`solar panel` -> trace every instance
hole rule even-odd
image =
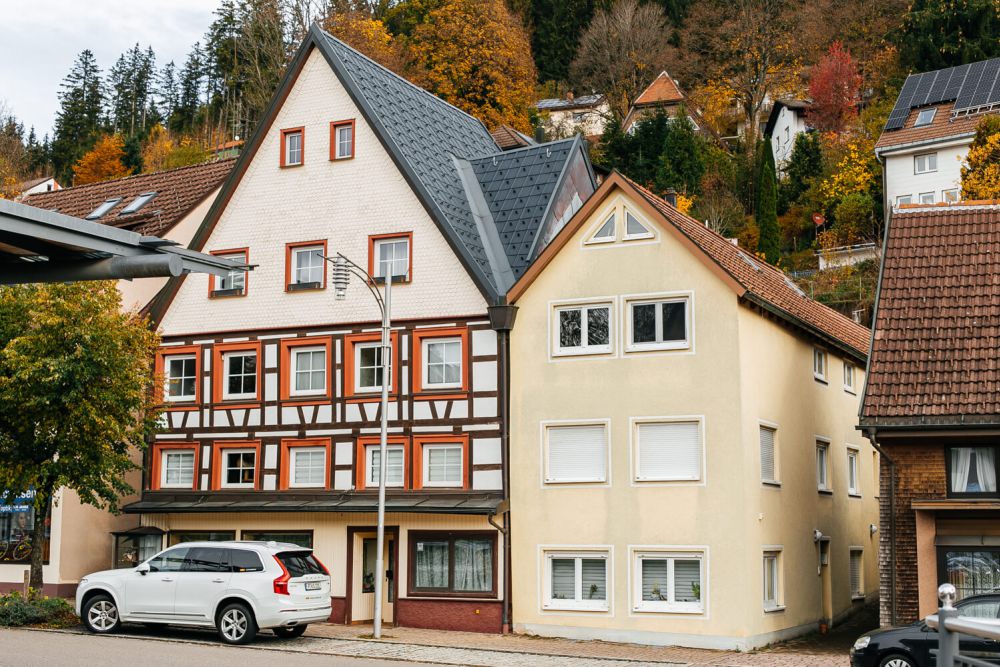
[[[919,80],[920,75],[910,75],[906,79],[898,97],[895,105],[887,121],[885,129],[890,130],[902,128],[910,109],[910,102]]]
[[[973,97],[971,106],[976,107],[989,104],[997,100],[991,99],[991,95],[998,73],[1000,73],[1000,60],[987,61],[983,75],[977,87]]]
[[[956,99],[964,82],[970,66],[969,63],[951,68],[952,73],[947,87],[942,96],[942,101]]]
[[[924,104],[936,104],[944,101],[943,95],[954,69],[950,68],[937,71],[934,80]]]
[[[972,63],[963,84],[956,101],[955,109],[964,109],[972,106],[972,100],[978,85],[986,68],[987,61],[979,61],[981,62]]]
[[[910,75],[905,81],[895,105],[886,123],[885,130],[893,130],[902,128],[912,109],[954,101],[954,110],[957,111],[1000,103],[1000,57],[990,60],[967,64],[935,71]]]
[[[918,83],[909,104],[910,108],[927,104],[927,99],[936,76],[937,72],[930,72],[919,75]]]

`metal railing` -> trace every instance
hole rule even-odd
[[[1000,621],[983,620],[961,616],[959,610],[954,607],[957,596],[956,588],[951,584],[945,583],[938,588],[938,596],[942,604],[937,613],[926,618],[927,625],[938,632],[938,646],[936,660],[937,667],[995,667],[997,663],[985,661],[974,657],[961,655],[959,640],[961,634],[988,640],[1000,641]]]

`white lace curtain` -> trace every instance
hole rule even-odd
[[[492,591],[492,541],[484,539],[457,539],[455,543],[455,590],[462,591]]]
[[[951,487],[953,492],[996,492],[996,474],[994,454],[994,450],[989,447],[971,448],[965,447],[951,449]],[[973,472],[976,483],[970,485],[970,478]]]

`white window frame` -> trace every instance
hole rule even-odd
[[[613,556],[611,547],[574,549],[569,547],[564,549],[543,547],[541,554],[542,575],[541,579],[542,591],[541,599],[543,610],[598,612],[608,612],[611,608],[613,581]],[[575,577],[576,599],[552,599],[552,559],[575,559]],[[605,563],[605,600],[583,600],[582,581],[582,559],[603,559]]]
[[[937,163],[937,152],[931,152],[914,155],[914,174],[916,175],[935,172],[938,170]],[[922,169],[918,168],[922,162],[926,168]],[[933,159],[933,168],[930,167],[931,159]]]
[[[923,109],[919,111],[914,122],[914,127],[923,127],[932,124],[936,116],[937,107],[933,107],[935,108]],[[921,122],[921,119],[926,117],[925,121]],[[929,117],[924,116],[929,113]]]
[[[427,443],[422,445],[421,457],[422,459],[422,486],[433,488],[459,488],[463,487],[465,465],[464,448],[461,443]],[[430,481],[430,452],[437,450],[449,450],[451,449],[458,450],[460,457],[460,470],[459,479],[455,481],[434,482]]]
[[[953,189],[942,190],[942,202],[951,203],[955,203],[961,201],[961,194],[959,188],[951,188]]]
[[[421,341],[422,363],[421,361],[422,385],[423,389],[438,389],[459,388],[463,387],[463,378],[465,359],[465,351],[461,336],[426,337]],[[430,362],[429,347],[435,344],[457,344],[459,348],[459,376],[456,382],[446,382],[432,383],[429,378],[429,370]]]
[[[704,483],[706,471],[706,450],[704,416],[658,416],[656,417],[635,417],[630,419],[630,448],[632,484],[645,486],[660,484],[673,485],[687,483]],[[641,478],[639,473],[640,469],[640,426],[648,424],[672,424],[670,423],[696,424],[698,429],[698,445],[700,452],[698,474],[694,477],[673,477]]]
[[[934,190],[929,192],[924,192],[919,194],[918,199],[919,203],[923,205],[930,205],[936,203],[935,194]]]
[[[828,356],[826,351],[819,348],[813,348],[813,378],[821,382],[826,383],[827,381],[827,376]]]
[[[329,384],[328,370],[329,362],[327,358],[327,350],[325,346],[305,346],[292,348],[291,353],[291,366],[289,374],[289,396],[308,396],[325,395]],[[296,381],[298,373],[298,361],[299,355],[307,353],[311,354],[322,351],[324,360],[323,365],[323,386],[319,389],[300,390],[296,388]],[[309,372],[315,372],[315,368],[313,370]]]
[[[818,437],[816,439],[816,462],[817,484],[817,490],[821,492],[828,493],[832,492],[830,481],[830,447],[831,443],[829,439]],[[822,462],[821,459],[821,451],[822,453]]]
[[[764,547],[762,557],[762,581],[762,602],[765,613],[779,611],[785,608],[783,596],[783,549],[779,547]],[[767,585],[769,575],[773,581],[774,587],[774,598],[768,598]]]
[[[553,306],[550,326],[552,334],[551,347],[553,357],[565,357],[582,356],[613,353],[615,344],[614,333],[616,326],[614,301],[601,301],[566,303]],[[565,311],[581,310],[581,345],[576,347],[560,347],[560,314]],[[587,327],[587,310],[606,308],[608,312],[608,343],[604,345],[587,345],[588,332]]]
[[[165,402],[184,402],[197,400],[198,381],[197,354],[180,354],[178,355],[164,355],[164,384],[163,397]],[[170,368],[170,362],[175,360],[178,361],[193,360],[195,369],[194,378],[194,391],[191,395],[186,394],[180,395],[171,395],[169,391],[169,382],[172,377],[169,372]],[[182,374],[181,379],[188,377]]]
[[[898,207],[904,205],[908,205],[912,203],[912,195],[899,195],[896,199],[896,206]]]
[[[384,280],[385,278],[384,265],[395,263],[396,259],[395,250],[393,252],[393,261],[384,263],[381,259],[381,254],[380,250],[382,246],[397,244],[401,242],[405,244],[406,273],[402,275],[396,274],[393,275],[394,282],[405,281],[409,280],[412,268],[410,264],[411,250],[410,246],[411,240],[410,236],[402,233],[401,235],[375,239],[372,245],[374,278]]]
[[[258,458],[259,454],[255,448],[232,448],[228,447],[221,450],[221,454],[220,488],[247,489],[252,489],[256,487],[257,479],[259,472],[259,462]],[[251,453],[254,455],[254,478],[252,483],[227,483],[227,479],[230,468],[228,464],[228,456],[231,454],[244,454]]]
[[[327,448],[322,446],[299,446],[299,447],[289,447],[288,476],[288,484],[289,488],[325,488],[328,475],[329,463],[327,455]],[[318,452],[323,454],[323,480],[319,482],[298,482],[296,479],[296,459],[301,454],[307,453],[312,454]]]
[[[625,206],[622,213],[623,235],[622,237],[624,241],[641,240],[646,240],[655,238],[655,234],[652,230],[652,226],[649,222],[626,206]],[[630,234],[628,230],[628,216],[630,215],[647,231],[644,233],[634,234]]]
[[[631,584],[631,611],[637,613],[668,613],[701,615],[706,612],[707,587],[707,550],[701,547],[695,548],[643,546],[631,548],[630,576]],[[675,597],[674,560],[698,560],[700,564],[700,602],[680,602],[672,601]],[[643,601],[643,592],[642,561],[645,557],[651,560],[668,560],[668,601]]]
[[[238,287],[241,294],[246,294],[246,272],[241,270],[234,269],[229,271],[227,275],[216,277],[216,291],[222,291],[238,289],[232,284],[238,281],[240,283]],[[246,263],[248,254],[244,251],[214,255],[219,258]]]
[[[382,347],[382,341],[366,341],[353,344],[354,352],[354,389],[355,393],[364,393],[379,392],[382,388],[381,384],[373,386],[363,386],[360,384],[361,380],[361,351],[365,349],[378,348]],[[389,372],[387,378],[383,378],[389,386],[391,392],[392,382],[392,361],[393,351],[389,352]]]
[[[353,150],[354,146],[354,123],[344,123],[335,126],[334,136],[335,144],[335,160],[351,158],[354,156]],[[350,132],[350,137],[348,141],[348,146],[346,152],[341,152],[342,140],[340,134],[345,131]]]
[[[851,446],[847,446],[847,476],[848,494],[853,497],[861,497],[860,474],[860,452],[858,448]],[[852,475],[853,477],[853,487],[852,484]]]
[[[256,350],[236,350],[222,354],[223,396],[223,400],[231,400],[254,399],[258,397],[260,389],[259,384],[260,374],[259,361]],[[229,381],[230,377],[229,366],[229,360],[234,357],[254,357],[256,360],[256,369],[254,373],[255,378],[254,382],[255,392],[233,393],[229,393]],[[240,376],[247,377],[246,373]]]
[[[636,296],[625,297],[624,302],[625,351],[630,352],[686,350],[692,349],[693,313],[693,297],[689,294],[675,294],[673,295],[652,296],[646,297]],[[663,334],[662,327],[662,308],[655,308],[655,328],[657,340],[652,342],[638,343],[633,343],[633,318],[632,311],[634,306],[654,304],[659,305],[665,303],[683,303],[685,307],[685,339],[677,341],[662,341]]]
[[[380,448],[380,444],[369,444],[365,446],[365,484],[366,488],[378,488],[378,481],[371,482],[373,475],[375,457],[379,455]],[[388,474],[386,476],[386,488],[401,488],[405,487],[407,467],[406,449],[404,445],[387,443],[386,447],[387,453],[386,457],[388,462],[389,451],[401,451],[403,456],[401,471],[401,478],[398,483],[390,481]]]
[[[614,243],[618,237],[618,227],[619,225],[617,207],[611,209],[610,213],[599,217],[600,222],[593,230],[585,245]],[[612,223],[612,232],[610,236],[598,236],[599,232],[610,222]]]
[[[864,548],[859,546],[851,546],[849,549],[849,574],[848,581],[850,586],[851,564],[854,554],[858,554],[858,589],[850,591],[852,600],[861,600],[865,599],[864,552]]]
[[[780,480],[781,474],[779,463],[779,454],[780,446],[778,425],[770,422],[762,421],[758,421],[758,459],[761,483],[768,486],[780,487],[782,482]],[[773,463],[774,479],[769,479],[765,478],[763,472],[763,466],[762,451],[760,441],[760,433],[761,429],[767,429],[773,431],[774,435],[773,440]]]
[[[311,272],[318,267],[320,272],[320,276],[319,280],[300,280],[300,273],[306,267],[300,267],[299,262],[300,256],[308,257],[310,253],[318,250],[323,254],[323,244],[315,244],[295,247],[291,249],[291,261],[292,265],[291,269],[291,284],[296,285],[318,283],[321,287],[324,283],[324,279],[326,269],[324,260],[321,257],[318,265],[309,264],[307,270]]]
[[[541,474],[543,487],[570,485],[584,485],[607,486],[611,477],[610,439],[611,427],[610,420],[572,420],[568,421],[550,421],[541,423]],[[601,426],[604,430],[604,478],[552,479],[549,475],[549,429],[576,426],[582,427]]]
[[[855,386],[856,374],[856,369],[853,364],[845,360],[843,365],[844,381],[843,388],[847,393],[856,394]]]
[[[196,451],[193,447],[189,449],[166,449],[160,450],[160,473],[159,488],[164,489],[180,488],[187,489],[192,488],[197,474],[195,467],[196,463]],[[167,483],[167,468],[168,458],[172,455],[189,455],[191,458],[191,465],[192,481],[188,483]]]
[[[296,130],[294,131],[286,132],[282,134],[283,144],[282,149],[285,156],[284,166],[296,166],[304,164],[303,156],[304,130]],[[292,137],[298,137],[298,161],[292,161],[292,150],[291,141]]]

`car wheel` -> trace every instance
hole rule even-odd
[[[307,624],[284,628],[280,627],[273,629],[274,634],[278,637],[284,639],[293,639],[302,636],[307,628]]]
[[[910,657],[899,654],[892,654],[887,656],[879,663],[879,667],[917,667],[915,662]]]
[[[217,626],[219,635],[222,641],[228,644],[239,645],[251,643],[255,639],[257,632],[257,626],[252,612],[247,605],[240,603],[232,603],[222,608],[217,617]]]
[[[82,620],[85,628],[92,633],[105,634],[115,632],[119,629],[121,624],[117,605],[111,597],[105,594],[99,594],[89,599],[82,610]]]

